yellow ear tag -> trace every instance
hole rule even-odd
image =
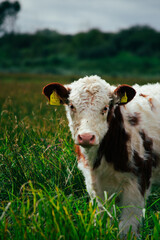
[[[53,91],[53,92],[50,96],[50,105],[60,105],[60,101],[59,97],[55,91]]]
[[[127,103],[128,99],[125,91],[125,95],[121,98],[121,103]]]

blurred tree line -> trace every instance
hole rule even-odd
[[[38,31],[33,34],[7,33],[0,37],[0,72],[23,72],[42,73],[65,74],[88,74],[129,75],[160,75],[160,32],[157,31],[148,26],[135,26],[128,29],[119,31],[118,33],[104,33],[97,29],[93,29],[87,32],[80,33],[73,35],[65,34],[61,34],[55,31],[47,30]]]
[[[0,4],[0,33],[12,32],[14,31],[14,27],[18,12],[20,11],[21,7],[19,2],[17,1],[13,2],[7,1],[2,1]]]

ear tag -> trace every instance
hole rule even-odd
[[[121,98],[121,103],[127,103],[128,99],[125,91],[125,95]]]
[[[60,101],[59,97],[55,91],[53,91],[53,92],[50,96],[50,105],[60,105]]]

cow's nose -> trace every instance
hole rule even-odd
[[[86,146],[91,146],[95,144],[95,138],[96,140],[95,135],[89,133],[85,133],[85,134],[78,135],[78,141],[79,145],[86,147],[84,146],[88,147]]]

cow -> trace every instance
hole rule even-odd
[[[120,205],[125,207],[122,211],[119,226],[121,232],[125,235],[129,230],[131,225],[133,233],[138,234],[139,224],[142,214],[142,210],[145,206],[145,200],[148,196],[153,183],[159,182],[160,176],[159,172],[160,154],[160,83],[149,84],[142,86],[137,85],[131,86],[125,84],[117,86],[112,86],[98,76],[87,76],[67,85],[63,85],[59,83],[50,83],[43,88],[43,93],[48,99],[51,105],[58,105],[63,104],[65,107],[71,133],[76,146],[78,165],[84,176],[85,180],[86,188],[92,200],[96,198],[104,200],[106,191],[110,197],[113,193],[119,193],[120,201]]]

